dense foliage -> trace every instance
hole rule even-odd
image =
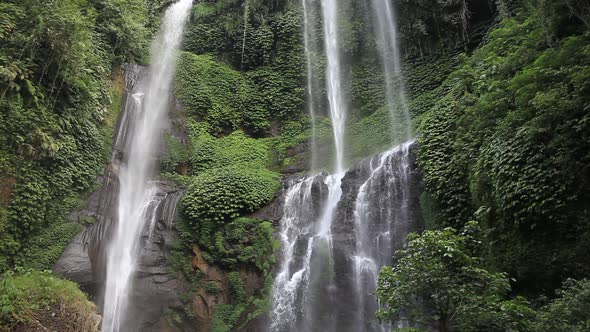
[[[425,199],[434,210],[435,220],[428,221],[431,226],[440,228],[450,225],[459,227],[472,218],[480,219],[488,235],[489,251],[486,255],[486,263],[498,270],[508,272],[519,281],[515,288],[532,295],[555,289],[567,277],[581,278],[589,275],[584,253],[590,249],[588,211],[590,197],[588,188],[590,153],[587,142],[590,134],[588,123],[590,44],[587,26],[570,11],[570,1],[525,1],[515,7],[512,17],[503,19],[490,33],[485,44],[463,60],[432,93],[423,92],[435,103],[430,105],[421,101],[413,104],[416,113],[420,113],[419,164],[423,173],[427,191]]]
[[[395,267],[383,269],[378,295],[389,305],[379,316],[390,321],[406,315],[427,326],[464,331],[583,331],[588,329],[588,267],[586,255],[590,247],[590,151],[587,143],[590,139],[590,4],[581,0],[396,0],[411,113],[418,120],[419,163],[426,189],[420,200],[429,231],[411,236]],[[217,282],[204,282],[190,262],[192,247],[199,246],[206,261],[223,269],[229,285],[230,300],[213,310],[212,330],[234,330],[267,308],[276,243],[271,222],[245,217],[270,202],[279,186],[279,174],[274,172],[299,161],[294,156],[309,147],[310,119],[305,113],[305,55],[303,51],[301,7],[296,0],[204,0],[194,4],[178,66],[174,90],[186,115],[186,135],[168,135],[167,154],[160,162],[165,174],[187,186],[177,225],[181,239],[169,257],[172,272],[192,282],[191,292],[223,293]],[[107,159],[123,89],[117,66],[124,62],[146,62],[147,45],[168,0],[6,0],[0,3],[0,272],[18,266],[42,270],[50,268],[84,221],[71,222],[69,212],[80,207]],[[382,65],[372,50],[376,49],[371,23],[365,15],[370,12],[370,1],[339,0],[345,87],[344,93],[350,104],[347,147],[349,161],[382,151],[398,140],[387,111]],[[68,301],[93,314],[73,287],[41,272],[15,276],[7,273],[0,282],[0,325],[29,324],[37,317],[33,310]],[[316,133],[322,152],[320,166],[329,165],[331,134],[325,100],[323,44],[317,40],[313,50],[317,105]],[[265,287],[255,294],[249,294],[239,272],[248,268],[265,277]],[[475,236],[471,219],[478,219],[485,237]],[[322,27],[314,26],[319,41],[323,36]],[[190,305],[190,294],[183,294],[182,301]],[[528,296],[533,306],[515,294]],[[537,298],[544,293],[555,300]]]
[[[586,331],[590,329],[590,281],[586,279],[579,281],[569,279],[564,282],[563,288],[558,291],[556,299],[542,307],[539,311],[537,320],[533,326],[535,331],[545,330],[550,331],[567,332],[565,331],[578,332]]]
[[[230,166],[209,170],[196,176],[188,189],[187,193],[183,199],[183,212],[191,220],[194,227],[200,229],[200,232],[207,233],[207,229],[210,223],[220,224],[229,221],[246,212],[253,212],[269,203],[278,187],[278,183],[276,179],[276,174],[265,170],[236,166]]]
[[[409,319],[426,330],[448,331],[585,331],[590,325],[590,318],[588,314],[590,307],[590,284],[587,280],[577,281],[569,279],[565,282],[562,290],[558,291],[558,297],[535,311],[527,300],[521,297],[507,298],[510,291],[509,280],[505,274],[491,272],[485,269],[480,253],[482,249],[481,232],[477,223],[471,221],[461,232],[448,228],[409,235],[407,248],[398,251],[396,265],[382,269],[376,293],[381,303],[386,304],[377,314],[380,319],[393,322],[403,319]]]
[[[176,78],[176,95],[185,107],[190,116],[208,123],[212,131],[216,134],[224,131],[244,128],[254,133],[260,133],[267,129],[270,124],[267,110],[260,104],[257,92],[240,73],[221,63],[216,61],[211,56],[202,56],[184,52],[179,60]]]
[[[245,97],[251,104],[247,106],[256,113],[264,112],[273,119],[300,118],[303,107],[303,92],[304,56],[302,48],[301,23],[301,12],[288,1],[233,0],[213,1],[208,0],[197,3],[193,8],[193,18],[187,29],[184,50],[196,54],[210,54],[218,60],[224,60],[236,69],[244,72],[250,86],[258,90]],[[211,73],[215,70],[223,70],[222,76],[231,77],[225,65],[209,63],[211,68],[203,71]],[[224,98],[229,101],[236,97],[225,94]],[[261,117],[256,120],[271,120],[267,117]],[[193,57],[203,61],[207,57]]]
[[[75,205],[62,203],[76,200],[92,188],[109,154],[110,138],[116,119],[121,88],[111,83],[111,73],[121,61],[134,61],[143,57],[149,30],[145,25],[158,1],[149,1],[147,7],[143,1],[93,0],[59,0],[47,2],[9,0],[0,4],[0,154],[0,186],[3,197],[0,201],[0,271],[14,266],[17,252],[26,246],[28,259],[37,259],[31,252],[49,249],[51,253],[41,262],[25,262],[24,265],[48,268],[73,234],[73,226],[64,226],[69,212]],[[46,248],[47,227],[54,229],[69,227],[50,248]]]
[[[187,185],[187,192],[181,203],[178,227],[182,242],[175,252],[175,264],[184,276],[193,282],[195,292],[201,289],[216,294],[223,291],[216,285],[203,281],[182,262],[178,253],[184,253],[186,262],[190,248],[197,245],[207,263],[221,267],[228,278],[231,302],[216,305],[210,328],[215,331],[227,331],[232,330],[264,312],[268,304],[276,245],[271,222],[242,217],[271,202],[279,185],[279,175],[268,169],[281,169],[287,161],[286,151],[294,145],[304,143],[309,137],[309,120],[303,113],[303,54],[300,30],[302,13],[287,1],[225,0],[221,1],[204,1],[194,4],[191,21],[189,22],[175,80],[175,92],[187,116],[186,130],[189,138],[170,137],[168,141],[168,153],[161,163],[166,176]],[[243,269],[253,270],[264,280],[265,286],[254,293],[244,293],[239,273]],[[191,317],[189,309],[186,316]]]
[[[422,235],[413,234],[409,235],[407,248],[398,252],[398,260],[393,268],[387,267],[381,270],[377,295],[386,306],[378,312],[378,317],[392,322],[404,318],[439,331],[522,331],[533,312],[527,307],[527,302],[522,297],[507,301],[506,296],[510,290],[509,281],[506,275],[485,270],[477,252],[480,248],[480,242],[478,238],[479,228],[476,223],[469,223],[461,234],[451,228],[438,231],[425,231]]]

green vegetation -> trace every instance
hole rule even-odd
[[[52,1],[8,0],[0,3],[0,271],[10,271],[17,267],[39,270],[49,270],[73,237],[88,220],[69,221],[70,212],[84,205],[83,198],[91,191],[109,156],[111,143],[123,92],[122,78],[118,67],[121,63],[138,61],[144,58],[152,30],[150,21],[159,15],[154,9],[163,1],[124,0],[56,0]],[[0,330],[98,331],[99,317],[94,306],[74,283],[62,281],[45,272],[6,273],[0,279]]]
[[[141,1],[98,0],[78,1],[57,0],[42,4],[32,0],[16,1],[9,0],[0,4],[0,102],[0,183],[3,196],[0,202],[0,271],[12,268],[15,264],[16,253],[25,249],[31,253],[37,252],[36,244],[48,244],[42,238],[54,230],[68,228],[49,249],[50,254],[37,262],[20,260],[19,264],[38,267],[49,267],[73,234],[73,226],[64,226],[72,206],[63,202],[80,198],[91,189],[109,154],[112,130],[116,121],[121,89],[117,81],[112,88],[110,73],[123,61],[133,61],[143,57],[148,30],[145,25],[152,2],[147,6]]]
[[[383,268],[380,274],[377,296],[387,306],[378,312],[378,317],[387,321],[396,321],[401,318],[406,318],[442,332],[451,331],[522,331],[533,315],[532,310],[528,308],[526,300],[520,297],[508,300],[507,295],[510,290],[509,280],[506,275],[485,270],[477,253],[480,249],[479,228],[476,223],[469,223],[461,234],[450,227],[443,230],[426,231],[420,235],[414,234],[409,235],[407,248],[398,252],[398,258],[396,266]]]
[[[92,332],[99,331],[100,316],[96,312],[96,307],[78,288],[75,283],[59,279],[48,272],[27,272],[14,274],[9,272],[0,277],[0,330],[12,331],[14,327],[24,331],[40,329],[55,331],[71,331]]]
[[[301,141],[287,139],[288,135],[301,135],[302,126],[297,133],[271,138],[259,138],[268,135],[272,119],[278,115],[269,113],[281,106],[284,123],[301,123],[296,113],[286,111],[292,104],[279,104],[289,100],[292,90],[274,90],[274,98],[270,92],[276,85],[263,86],[270,82],[266,77],[273,77],[280,83],[283,78],[268,67],[241,72],[209,55],[184,52],[180,56],[174,89],[187,114],[188,143],[184,144],[171,136],[168,141],[168,154],[162,161],[165,176],[176,179],[187,186],[187,191],[182,200],[177,228],[181,237],[181,243],[173,252],[172,273],[182,276],[191,282],[193,293],[202,288],[211,295],[222,292],[217,283],[204,281],[199,273],[193,272],[188,260],[192,246],[198,245],[207,264],[222,268],[227,275],[231,302],[216,304],[211,324],[212,331],[229,331],[263,313],[268,303],[272,278],[271,274],[277,242],[273,238],[273,228],[271,222],[241,217],[270,203],[279,187],[279,174],[270,171],[271,163],[280,163],[285,156],[280,153]],[[264,289],[246,292],[239,273],[244,268],[255,271],[266,282]],[[189,49],[194,48],[193,38],[206,38],[191,34],[196,27],[191,24],[184,46]],[[193,14],[206,16],[208,5],[204,2],[194,6]],[[183,316],[191,319],[190,307]],[[181,169],[188,169],[181,174],[175,173]],[[201,20],[196,25],[203,25]]]
[[[590,281],[586,279],[579,281],[569,279],[564,282],[562,289],[558,290],[557,294],[557,298],[546,305],[540,308],[537,320],[532,327],[536,331],[544,330],[549,331],[564,332],[568,331],[575,332],[587,331],[590,327]]]
[[[272,278],[269,273],[265,279],[265,284],[264,288],[260,290],[261,295],[248,297],[245,286],[238,272],[232,272],[228,274],[229,290],[233,300],[232,305],[224,304],[216,306],[213,317],[211,321],[211,326],[210,330],[216,332],[228,332],[243,326],[252,319],[267,311],[270,307],[269,297],[270,297]],[[248,313],[246,319],[241,319],[244,312]]]
[[[514,331],[526,332],[541,331],[586,331],[590,325],[590,284],[587,280],[577,281],[569,279],[565,283],[555,299],[535,311],[527,300],[521,297],[507,298],[511,290],[509,277],[502,273],[493,273],[485,269],[480,254],[483,248],[480,229],[477,223],[470,221],[460,233],[452,228],[425,231],[421,234],[412,234],[408,236],[408,245],[406,249],[398,251],[396,266],[383,268],[380,275],[377,294],[381,302],[388,305],[378,311],[378,317],[386,321],[394,322],[402,318],[408,318],[422,325],[440,331]]]
[[[585,253],[590,249],[588,170],[590,155],[587,143],[590,129],[588,125],[590,44],[587,20],[590,14],[588,4],[569,0],[551,1],[524,0],[520,1],[497,1],[499,16],[479,47],[465,53],[446,51],[435,43],[426,44],[417,39],[411,52],[432,54],[409,62],[406,69],[411,111],[418,125],[418,164],[423,176],[426,190],[421,198],[422,211],[428,230],[421,235],[410,235],[407,249],[399,252],[397,265],[382,270],[378,295],[389,307],[378,314],[383,319],[391,321],[403,314],[437,330],[480,331],[580,331],[588,328],[587,278],[590,274]],[[436,6],[415,8],[417,16],[403,24],[421,24],[416,17],[429,15]],[[477,219],[483,230],[476,239],[469,231],[471,219]],[[437,26],[430,20],[426,32],[433,27]]]
[[[179,59],[176,78],[176,94],[191,117],[207,122],[215,135],[227,130],[235,130],[241,128],[247,129],[254,133],[264,132],[270,124],[266,109],[257,104],[257,96],[256,91],[244,78],[239,72],[222,63],[215,61],[212,56],[200,55],[184,52]]]
[[[206,130],[201,126],[196,125],[191,128],[190,136],[192,147],[192,152],[190,157],[190,161],[193,172],[197,173],[213,169],[225,167],[233,165],[242,165],[246,167],[260,169],[268,166],[270,159],[270,153],[266,144],[261,140],[254,139],[247,136],[242,131],[236,131],[226,137],[216,138],[208,134]]]
[[[437,220],[428,223],[434,227],[461,226],[470,219],[477,218],[486,230],[489,249],[485,256],[486,264],[496,270],[505,271],[517,280],[516,289],[532,297],[556,288],[568,277],[581,278],[589,275],[584,252],[590,249],[588,214],[588,163],[590,155],[587,145],[589,129],[588,125],[590,41],[586,26],[572,16],[567,1],[530,1],[516,6],[512,17],[504,19],[490,32],[485,44],[456,65],[446,80],[430,93],[423,92],[434,104],[425,104],[418,93],[415,113],[419,114],[420,149],[418,161],[424,176],[428,198]]]
[[[586,257],[590,247],[590,150],[590,58],[590,6],[582,0],[501,0],[479,1],[397,0],[410,109],[418,127],[418,164],[426,186],[421,201],[428,232],[410,236],[408,247],[399,253],[397,265],[382,272],[378,296],[389,306],[378,313],[383,320],[394,320],[403,314],[441,330],[477,331],[588,331],[588,300],[590,268]],[[169,312],[175,323],[194,318],[191,294],[205,290],[209,295],[229,292],[230,302],[216,306],[211,324],[214,331],[233,331],[268,309],[276,243],[272,223],[247,216],[272,201],[279,186],[279,171],[306,161],[302,151],[311,137],[310,119],[305,113],[305,63],[301,30],[302,14],[297,1],[203,0],[195,3],[178,63],[174,89],[186,117],[180,135],[167,137],[167,154],[161,161],[163,176],[181,183],[188,189],[179,209],[178,230],[181,238],[169,255],[170,274],[190,281],[190,292],[180,297],[186,308]],[[118,66],[125,62],[145,62],[150,39],[169,0],[4,0],[0,5],[0,272],[22,267],[40,270],[50,269],[70,240],[91,217],[72,222],[68,215],[82,204],[107,160],[124,88]],[[340,0],[343,63],[347,63],[345,94],[350,102],[347,148],[349,162],[380,151],[399,141],[387,112],[381,63],[365,51],[374,47],[371,22],[363,16],[365,1]],[[41,272],[4,275],[0,282],[0,329],[41,324],[45,308],[63,305],[77,316],[60,321],[74,326],[44,326],[55,330],[96,330],[94,310],[74,286]],[[222,269],[230,289],[222,289],[217,282],[206,281],[190,261],[195,244],[200,248],[207,263]],[[325,101],[318,104],[317,134],[323,147],[330,148],[331,134]],[[259,274],[265,286],[253,292],[242,279],[244,271]],[[319,54],[314,70],[323,88],[323,57]],[[329,165],[330,152],[320,156],[322,166]],[[325,99],[324,88],[314,91],[319,101]],[[482,235],[469,220],[478,219]]]
[[[228,166],[207,171],[195,177],[183,200],[184,213],[192,220],[199,224],[210,221],[220,223],[233,219],[245,212],[252,212],[270,202],[275,192],[278,188],[278,183],[276,179],[276,174],[265,170],[235,166]]]

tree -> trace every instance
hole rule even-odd
[[[569,279],[564,282],[562,289],[557,292],[558,297],[551,302],[540,309],[537,316],[537,321],[535,327],[535,331],[572,332],[577,332],[590,331],[590,280],[585,279],[580,281]]]
[[[442,332],[451,331],[520,331],[527,330],[534,313],[528,306],[527,301],[520,297],[510,300],[505,298],[510,289],[509,280],[505,274],[490,272],[483,268],[480,258],[476,255],[480,245],[478,238],[479,228],[477,223],[469,222],[461,233],[452,228],[425,231],[421,234],[409,234],[407,248],[397,252],[397,263],[392,267],[384,267],[381,271],[377,291],[377,296],[384,307],[377,312],[378,319],[394,322],[402,318],[407,318],[419,324]]]

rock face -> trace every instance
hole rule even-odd
[[[184,190],[167,181],[158,181],[158,205],[140,243],[142,248],[133,282],[133,288],[129,294],[131,306],[127,314],[134,323],[124,327],[124,331],[205,331],[209,329],[216,305],[232,303],[227,272],[204,261],[199,246],[193,247],[192,268],[200,272],[202,285],[210,285],[195,291],[188,282],[174,279],[168,272],[168,259],[170,246],[177,238],[175,227],[176,208]],[[295,296],[299,298],[312,291],[314,304],[296,302],[296,322],[288,325],[295,329],[329,325],[343,331],[374,329],[375,325],[357,325],[365,318],[358,313],[372,308],[360,309],[354,258],[359,256],[358,201],[369,179],[375,176],[375,169],[383,155],[378,155],[359,162],[346,173],[341,182],[342,195],[335,212],[331,230],[333,247],[332,280],[315,290],[313,285],[300,289]],[[130,129],[129,122],[133,118],[123,106],[114,140],[111,164],[105,170],[105,174],[98,180],[99,188],[90,196],[84,209],[71,215],[69,219],[85,224],[84,228],[70,243],[54,267],[56,273],[77,283],[94,298],[95,302],[101,307],[106,263],[106,250],[116,222],[119,185],[117,172],[119,164],[125,154],[124,141]],[[285,215],[296,210],[301,226],[314,228],[329,193],[327,184],[328,173],[304,177],[288,175],[272,203],[248,217],[273,221],[277,227]],[[403,245],[403,238],[408,232],[421,227],[419,196],[422,191],[422,184],[416,170],[413,151],[416,145],[411,145],[408,166],[407,191],[403,193],[408,205],[407,228],[395,230],[400,234],[392,241],[394,246],[386,248],[387,254]],[[391,186],[386,175],[373,182],[371,189],[374,198],[367,205],[367,214],[378,224],[383,224],[391,215],[377,215],[379,210],[395,210],[387,201],[399,199],[391,195]],[[179,295],[192,293],[189,304],[195,316],[190,325],[172,326],[164,316],[164,309],[185,310],[186,303],[180,302]],[[238,270],[248,295],[258,294],[264,286],[264,276],[245,266]],[[289,263],[291,271],[296,271],[305,265],[305,254],[309,238],[299,237],[294,244],[295,255]],[[177,102],[172,115],[171,135],[186,143],[187,137],[183,124],[184,114]],[[241,331],[266,331],[271,321],[270,315],[263,315],[249,322]],[[134,85],[145,73],[145,69],[129,65],[126,69],[126,88],[131,91]],[[287,194],[303,180],[306,194],[298,198],[300,205],[286,206]],[[316,267],[324,265],[320,256],[314,255],[308,263]],[[288,173],[304,171],[302,164],[284,171]],[[294,155],[305,155],[305,146],[290,151]],[[315,325],[314,320],[326,317],[332,322]],[[369,236],[378,236],[382,229],[369,229]],[[281,251],[277,256],[279,262],[286,260]],[[165,143],[158,154],[166,154]],[[128,102],[125,95],[124,106]]]
[[[331,330],[344,331],[373,331],[389,328],[381,325],[373,318],[377,303],[373,295],[379,270],[383,266],[392,263],[393,252],[404,245],[407,233],[423,228],[419,198],[422,192],[422,183],[415,164],[415,144],[408,142],[383,153],[363,160],[347,171],[341,181],[340,188],[342,193],[334,212],[329,232],[324,229],[322,213],[324,203],[329,194],[328,182],[334,180],[334,175],[321,174],[292,180],[285,191],[284,214],[279,226],[279,236],[282,240],[282,249],[279,255],[273,294],[273,308],[267,323],[271,331]]]
[[[113,144],[111,162],[102,178],[98,179],[99,189],[91,194],[84,209],[69,216],[72,221],[94,220],[92,224],[86,224],[83,229],[71,242],[53,268],[54,272],[77,283],[94,298],[99,307],[102,307],[105,278],[106,253],[113,230],[116,225],[119,187],[117,171],[125,152],[125,139],[132,128],[129,123],[133,120],[133,114],[128,114],[128,91],[132,91],[134,86],[147,72],[143,67],[128,65],[125,69],[126,79],[126,91]],[[133,324],[124,327],[124,331],[159,331],[170,330],[162,316],[165,308],[183,306],[178,299],[178,294],[188,287],[185,282],[174,279],[169,275],[167,260],[170,246],[177,238],[175,229],[176,207],[183,193],[182,189],[168,181],[157,181],[158,192],[154,198],[157,205],[140,241],[141,255],[138,259],[137,271],[133,277],[133,287],[129,295],[131,304],[126,316],[132,317]],[[164,143],[158,154],[165,154]],[[178,125],[174,128],[183,127]]]

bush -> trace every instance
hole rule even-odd
[[[507,299],[507,295],[510,290],[509,280],[504,274],[491,272],[484,269],[477,254],[480,249],[479,230],[477,223],[469,223],[461,233],[451,228],[409,235],[407,248],[396,253],[397,261],[393,267],[384,267],[381,271],[376,293],[383,306],[378,312],[378,317],[393,322],[406,318],[444,332],[456,329],[460,331],[523,331],[528,329],[534,313],[523,298]]]
[[[247,136],[241,131],[237,131],[227,136],[220,138],[216,138],[209,134],[206,129],[208,127],[201,125],[192,125],[190,134],[192,147],[191,165],[193,171],[196,175],[200,172],[216,168],[224,167],[230,165],[242,165],[253,168],[264,168],[268,166],[270,159],[269,149],[263,141],[251,138]]]
[[[586,167],[590,161],[590,151],[586,143],[590,138],[588,107],[590,100],[589,70],[590,58],[590,36],[578,21],[572,20],[564,1],[535,2],[539,6],[530,6],[523,2],[513,17],[504,19],[490,32],[486,42],[463,61],[434,92],[436,101],[430,106],[422,96],[431,100],[434,96],[422,91],[430,85],[415,81],[410,85],[419,91],[411,105],[420,114],[418,162],[431,203],[439,209],[443,221],[434,227],[442,228],[446,226],[460,227],[471,218],[478,218],[489,231],[488,238],[491,248],[488,259],[491,266],[517,277],[519,288],[534,296],[549,289],[556,289],[565,277],[581,278],[590,273],[582,253],[590,249],[588,217],[590,174]]]
[[[557,293],[558,297],[551,302],[540,309],[538,313],[538,318],[534,331],[576,332],[581,332],[590,330],[590,281],[586,279],[579,281],[568,279]]]
[[[87,296],[80,291],[75,283],[59,279],[48,272],[27,272],[20,274],[6,273],[0,279],[0,329],[12,330],[16,325],[21,330],[31,330],[41,328],[48,330],[91,332],[99,332],[100,317],[94,304],[88,300]]]
[[[230,221],[245,212],[252,212],[270,202],[279,186],[278,175],[267,170],[250,168],[243,165],[236,165],[213,169],[204,172],[194,178],[183,200],[183,212],[189,219],[191,224],[196,227],[200,222],[212,221],[222,223]]]

